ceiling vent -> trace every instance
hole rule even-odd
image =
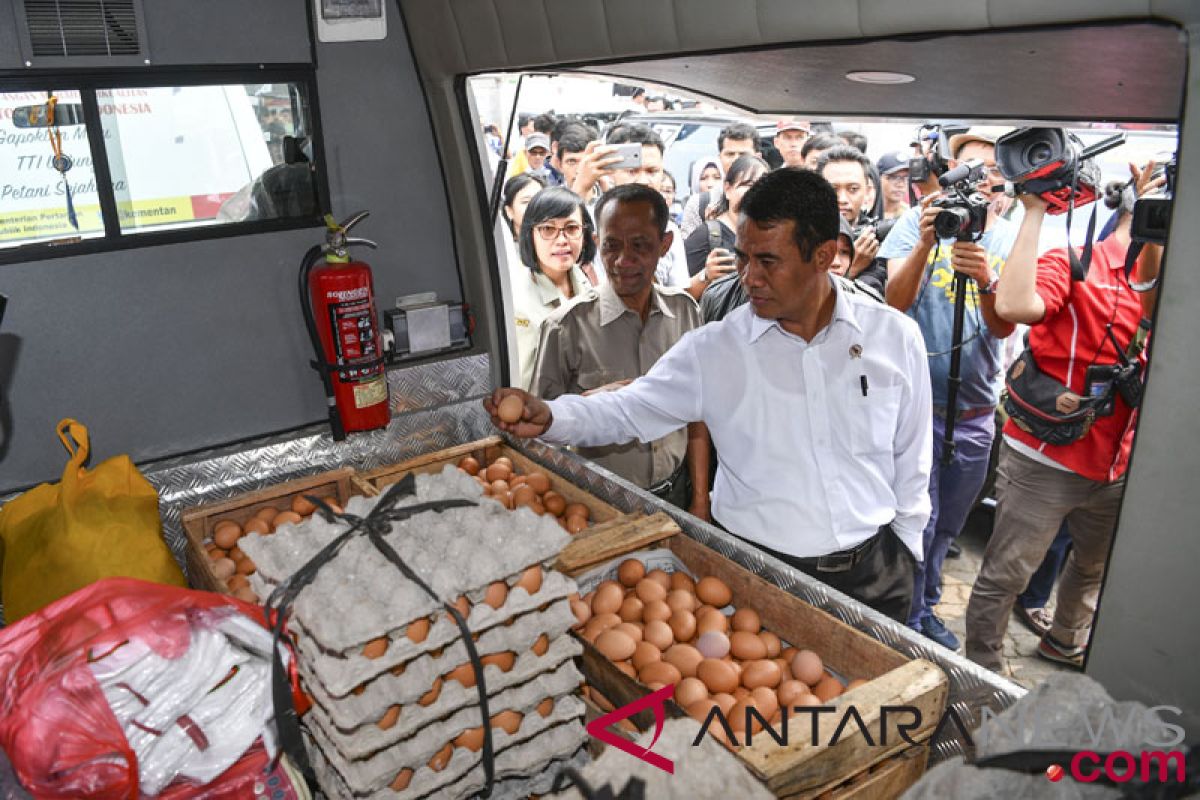
[[[98,65],[103,64],[117,66],[144,62],[146,51],[141,0],[23,0],[23,47],[28,66]]]

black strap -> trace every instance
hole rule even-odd
[[[310,360],[310,366],[322,374],[336,373],[344,380],[348,379],[346,373],[352,370],[368,371],[383,365],[386,361],[382,356],[368,360],[359,361],[351,364],[336,364],[322,361]]]
[[[281,752],[290,756],[313,792],[317,790],[315,775],[305,749],[287,675],[280,653],[290,609],[300,591],[312,582],[322,567],[331,561],[350,540],[363,535],[407,578],[435,600],[439,599],[433,591],[399,556],[384,538],[394,523],[428,511],[439,512],[452,508],[476,506],[475,500],[453,499],[422,503],[396,508],[398,501],[415,493],[415,475],[411,473],[390,487],[366,517],[333,511],[324,499],[314,496],[306,498],[315,504],[327,521],[341,520],[350,526],[274,590],[264,605],[273,636],[272,694]],[[475,674],[484,731],[482,754],[486,783],[482,796],[489,796],[494,786],[494,754],[483,665],[463,616],[450,603],[443,603],[459,628]]]
[[[1071,226],[1077,193],[1075,188],[1078,184],[1080,161],[1077,159],[1073,170],[1070,199],[1068,203],[1066,226],[1068,255],[1073,281],[1085,281],[1092,257],[1094,233],[1098,207],[1094,203],[1087,228],[1085,240],[1082,250],[1082,258],[1076,256],[1074,248],[1071,243],[1070,236]]]

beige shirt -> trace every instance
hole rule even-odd
[[[531,392],[547,400],[566,394],[579,394],[614,382],[641,377],[687,332],[701,326],[698,304],[682,289],[653,285],[648,316],[644,325],[639,314],[626,307],[608,282],[581,299],[551,314],[543,325]],[[634,441],[625,444],[578,448],[578,452],[644,489],[668,479],[686,456],[687,436],[686,427],[648,444]]]
[[[542,322],[560,306],[586,293],[592,287],[586,276],[578,266],[573,266],[569,275],[574,295],[571,299],[565,298],[554,284],[541,272],[533,273],[518,259],[510,269],[510,279],[513,291],[514,323],[520,370],[516,386],[529,391],[535,364]]]

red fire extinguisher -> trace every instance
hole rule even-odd
[[[302,310],[316,356],[313,366],[321,376],[324,385],[334,440],[342,441],[349,432],[370,430],[386,426],[391,418],[381,336],[375,311],[372,271],[366,263],[351,260],[347,250],[355,245],[376,248],[375,242],[346,236],[350,229],[370,213],[363,210],[339,225],[329,214],[324,217],[327,225],[326,243],[314,246],[306,253],[300,269],[299,288]]]

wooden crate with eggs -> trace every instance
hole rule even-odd
[[[239,541],[249,533],[271,534],[287,525],[299,524],[313,514],[316,508],[306,497],[315,495],[340,510],[352,495],[362,493],[354,487],[354,469],[342,468],[290,481],[233,498],[186,509],[181,513],[181,522],[188,539],[186,557],[190,584],[195,588],[233,595],[250,602],[263,601],[250,589],[248,576],[255,571],[255,564],[240,550]]]
[[[577,578],[584,597],[572,603],[578,622],[574,630],[584,643],[583,667],[589,699],[605,710],[623,706],[666,684],[675,684],[673,714],[687,714],[703,722],[718,705],[733,734],[731,739],[715,716],[708,733],[727,745],[776,796],[794,798],[864,798],[897,796],[925,770],[928,741],[944,713],[949,687],[945,674],[929,661],[907,657],[794,596],[684,535],[671,537],[664,548],[619,557]],[[917,746],[906,744],[897,726],[912,723],[912,714],[894,712],[885,719],[886,745],[881,737],[881,707],[901,706],[919,711],[921,724],[906,731]],[[787,730],[787,745],[779,744],[747,708],[751,708],[779,734]],[[784,709],[832,705],[834,712],[788,712]],[[649,709],[632,718],[642,728],[655,724]],[[818,722],[816,742],[811,732],[814,715]],[[851,705],[861,721],[847,719]],[[747,718],[752,730],[746,744]]]

